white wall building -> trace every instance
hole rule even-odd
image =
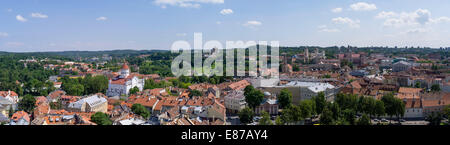
[[[144,87],[145,81],[144,79],[140,79],[140,78],[134,75],[130,75],[130,70],[127,64],[125,62],[120,71],[120,75],[115,78],[114,78],[111,80],[109,82],[107,93],[106,95],[110,97],[116,96],[129,95],[129,91],[130,89],[135,87],[139,88],[140,91],[142,91]]]
[[[244,93],[243,91],[232,91],[232,92],[225,96],[224,98],[225,104],[225,108],[229,111],[235,113],[239,112],[240,111],[245,108],[246,105]]]
[[[406,71],[410,69],[412,65],[409,63],[404,61],[400,61],[398,62],[393,64],[393,72],[395,72]]]

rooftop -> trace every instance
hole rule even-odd
[[[329,89],[333,89],[336,87],[328,83],[310,82],[306,82],[292,81],[285,85],[280,87],[306,87],[310,90],[316,93],[325,91],[325,90]]]

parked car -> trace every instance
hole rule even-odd
[[[383,118],[382,117],[381,122],[389,122],[387,119]]]

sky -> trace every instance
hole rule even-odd
[[[281,46],[345,46],[349,45],[363,47],[367,46],[432,47],[450,47],[450,1],[445,0],[319,0],[171,0],[23,0],[0,0],[0,51],[17,52],[60,51],[88,51],[126,49],[146,50],[161,49],[168,50],[176,40],[185,40],[193,44],[194,33],[198,32],[203,34],[203,41],[218,40],[225,45],[225,41],[279,41]]]

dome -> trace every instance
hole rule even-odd
[[[129,67],[125,62],[122,67],[122,69],[129,69]]]

